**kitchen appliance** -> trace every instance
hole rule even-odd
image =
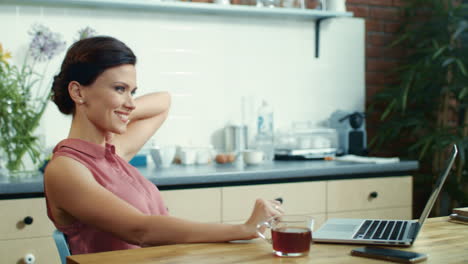
[[[246,125],[229,125],[225,127],[224,132],[224,148],[225,152],[229,153],[233,153],[237,155],[248,147],[248,130]]]
[[[367,153],[367,137],[365,125],[365,117],[364,113],[358,112],[349,112],[338,110],[331,115],[330,120],[330,127],[334,128],[338,131],[339,137],[339,145],[338,154],[343,154],[366,155]]]
[[[338,135],[336,130],[331,128],[313,128],[309,129],[293,130],[290,132],[275,134],[275,160],[294,160],[317,159],[322,159],[328,157],[335,157],[338,145]]]

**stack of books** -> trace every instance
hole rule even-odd
[[[452,214],[448,217],[450,218],[449,221],[459,223],[468,224],[468,207],[464,207],[466,208],[455,208],[452,210]]]

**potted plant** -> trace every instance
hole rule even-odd
[[[34,25],[30,33],[31,39],[23,64],[19,67],[8,62],[12,55],[0,46],[0,155],[3,160],[3,164],[10,173],[20,171],[25,169],[23,157],[28,154],[34,164],[38,165],[41,160],[42,152],[38,136],[34,133],[44,112],[51,95],[51,91],[50,87],[44,84],[44,74],[47,70],[47,66],[40,65],[48,62],[65,48],[65,43],[59,34],[51,32],[48,28],[42,25]],[[42,74],[37,72],[36,67],[41,67],[45,70]]]
[[[407,52],[402,65],[395,70],[396,82],[376,94],[368,110],[368,115],[377,115],[379,119],[375,137],[369,142],[373,148],[381,151],[385,149],[398,147],[397,153],[403,157],[419,160],[421,169],[415,178],[415,191],[433,189],[428,186],[444,167],[450,147],[454,143],[458,145],[460,154],[444,188],[448,203],[442,213],[447,214],[450,207],[468,206],[468,163],[466,159],[468,151],[468,5],[459,1],[421,0],[409,0],[404,8],[405,18],[397,39],[392,45],[400,47]]]

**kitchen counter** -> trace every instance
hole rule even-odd
[[[419,166],[417,161],[402,161],[398,163],[381,164],[315,160],[313,161],[277,161],[260,165],[248,166],[240,162],[228,164],[188,165],[174,165],[169,168],[162,169],[146,167],[137,167],[142,174],[162,190],[202,187],[225,186],[265,183],[321,180],[332,179],[358,178],[406,175],[411,171],[417,170]],[[43,197],[43,174],[37,173],[28,177],[14,178],[0,177],[0,198]]]

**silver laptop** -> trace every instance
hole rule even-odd
[[[430,212],[436,200],[447,177],[454,162],[458,152],[456,145],[453,145],[452,151],[450,157],[447,161],[446,166],[439,177],[422,213],[419,220],[394,220],[372,219],[345,219],[333,218],[326,221],[321,228],[313,233],[313,240],[316,242],[356,244],[374,244],[402,246],[411,246],[415,240],[418,234]]]

